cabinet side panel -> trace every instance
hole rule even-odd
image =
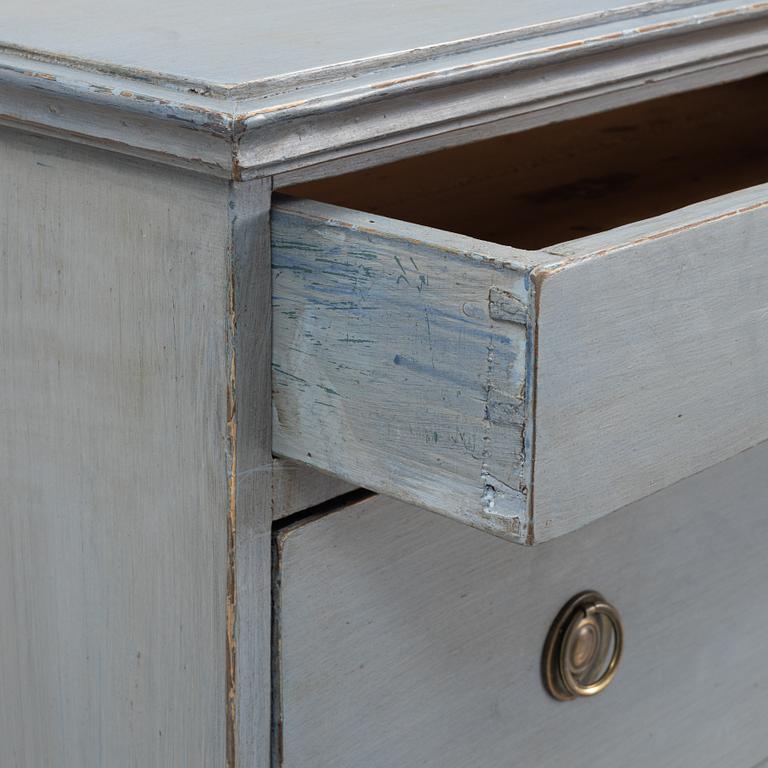
[[[3,131],[0,145],[0,523],[0,765],[10,768],[126,766],[221,766],[225,757],[227,517],[226,437],[227,241],[227,183]]]

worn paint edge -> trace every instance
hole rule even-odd
[[[349,102],[361,103],[378,100],[381,94],[396,96],[401,89],[412,94],[448,84],[452,85],[511,74],[522,70],[569,62],[576,58],[599,55],[620,48],[630,56],[634,47],[646,43],[668,39],[671,47],[680,48],[680,39],[689,33],[739,25],[768,18],[768,1],[714,12],[677,18],[644,26],[622,28],[609,31],[601,29],[607,22],[586,29],[586,33],[575,39],[557,43],[547,40],[547,36],[514,38],[509,43],[532,40],[533,45],[521,51],[508,53],[492,50],[492,46],[477,51],[489,50],[493,55],[464,62],[429,62],[430,69],[393,78],[393,65],[372,73],[388,79],[373,79],[369,82],[359,82],[360,74],[356,73],[346,86],[338,88],[333,95],[333,104],[337,109]],[[301,89],[292,89],[289,101],[263,105],[245,100],[236,117],[247,122],[286,111],[293,120],[302,113],[322,110],[329,93],[309,90],[304,98],[296,98]],[[694,8],[706,9],[707,5],[694,4]]]
[[[525,326],[524,422],[522,426],[522,448],[520,456],[520,473],[524,484],[520,491],[525,500],[524,518],[515,518],[520,524],[517,532],[509,532],[504,536],[512,542],[531,547],[535,542],[534,493],[535,435],[536,378],[537,370],[539,294],[535,268],[523,271],[523,277],[527,291],[527,299],[525,303],[525,317],[511,322]],[[485,486],[484,497],[488,487],[487,478],[496,479],[485,470],[487,457],[483,459],[481,478]],[[492,517],[485,507],[485,498],[483,498],[482,510],[484,515]]]
[[[722,54],[712,55],[710,43],[697,40],[696,32],[720,30],[720,39],[737,33],[729,31],[768,19],[768,1],[724,9],[713,13],[679,17],[668,23],[649,23],[644,26],[592,38],[585,32],[581,40],[546,47],[546,36],[533,37],[530,48],[511,57],[499,55],[462,63],[449,57],[422,74],[413,73],[392,79],[392,64],[369,75],[357,75],[339,83],[307,84],[304,95],[292,93],[288,102],[264,97],[223,102],[203,89],[187,92],[183,96],[166,85],[156,85],[144,76],[135,81],[124,76],[75,69],[55,63],[37,62],[37,70],[29,66],[32,59],[6,55],[0,61],[0,87],[19,87],[40,104],[34,109],[13,97],[6,100],[3,119],[24,127],[28,121],[41,123],[31,129],[179,165],[187,165],[203,172],[243,179],[289,172],[298,168],[332,160],[338,156],[370,151],[375,136],[360,134],[339,147],[340,123],[320,130],[324,137],[317,147],[291,157],[280,153],[279,146],[295,133],[297,120],[311,122],[320,115],[330,117],[375,101],[391,103],[394,110],[399,100],[474,83],[482,91],[481,83],[523,71],[556,65],[565,69],[574,56],[583,58],[617,54],[632,63],[638,43],[662,39],[668,51],[691,50],[684,67],[705,70],[768,54],[768,43],[741,45],[736,39],[725,62]],[[502,119],[498,97],[487,110],[451,115],[440,126],[430,125],[432,134],[455,129],[463,121],[478,125]],[[146,132],[136,126],[125,126],[121,120],[129,113],[144,119],[163,122],[171,133],[158,148],[147,146]],[[69,126],[63,130],[55,115],[48,116],[43,106],[51,94],[67,99]],[[216,135],[234,146],[229,160],[224,162],[221,153],[204,144],[208,135]],[[396,137],[384,132],[377,139],[394,145],[419,138],[412,128],[403,128]],[[586,92],[568,93],[565,101],[584,99],[590,90],[597,96],[611,83],[596,81],[585,85]],[[103,110],[104,121],[97,133],[87,119],[94,107]],[[418,122],[428,104],[402,110]],[[641,94],[648,71],[636,71],[634,88]],[[720,4],[685,3],[681,6],[705,11]]]
[[[228,499],[227,522],[227,556],[226,629],[226,672],[227,678],[226,697],[226,759],[228,768],[236,768],[236,675],[237,653],[235,629],[237,602],[236,575],[237,475],[236,364],[236,348],[235,344],[237,325],[235,299],[235,254],[234,221],[230,219],[230,236],[228,246],[229,275],[227,303],[227,337],[228,359],[227,411]]]
[[[556,261],[547,263],[543,260],[536,268],[537,279],[542,285],[544,280],[576,264],[606,256],[650,242],[697,229],[704,226],[768,207],[768,183],[766,183],[712,198],[651,218],[543,249],[540,253],[556,257]],[[703,215],[699,214],[715,205],[722,205],[724,211]],[[689,219],[684,223],[667,226],[672,217]],[[592,249],[592,245],[610,237],[616,241]],[[731,203],[746,198],[745,203],[735,205]]]
[[[520,97],[522,90],[518,75],[497,77],[487,82],[504,81],[502,96],[491,97],[488,85],[475,84],[477,95],[495,106],[488,108],[460,109],[446,118],[443,113],[455,105],[450,84],[444,89],[435,88],[423,94],[423,101],[429,100],[433,112],[443,115],[439,121],[418,119],[432,112],[424,109],[419,112],[399,108],[396,98],[389,109],[409,122],[395,133],[364,131],[341,147],[332,146],[335,126],[315,123],[315,135],[328,135],[326,141],[295,156],[274,157],[273,146],[278,138],[262,135],[258,147],[252,146],[250,133],[242,138],[240,161],[243,179],[271,173],[276,189],[420,155],[430,152],[524,131],[683,92],[748,78],[768,71],[768,48],[711,58],[705,63],[694,56],[684,64],[650,70],[641,68],[631,77],[605,77],[575,88],[568,86],[549,96]],[[350,107],[346,123],[357,122],[364,113],[363,106]],[[525,76],[533,77],[541,70],[531,70]],[[623,62],[631,67],[634,62]]]
[[[464,235],[409,222],[303,198],[296,198],[275,194],[273,198],[272,215],[276,213],[311,221],[323,227],[347,229],[391,241],[431,246],[448,255],[475,262],[480,262],[495,268],[523,272],[532,265],[538,264],[540,259],[539,251],[529,251],[488,241],[484,241]]]
[[[472,131],[494,135],[509,133],[564,119],[563,112],[572,105],[580,105],[581,115],[768,72],[768,37],[762,34],[766,42],[756,46],[740,37],[733,38],[727,52],[713,52],[710,43],[672,40],[673,47],[661,49],[637,62],[638,50],[616,46],[603,51],[584,52],[578,57],[585,63],[592,62],[594,75],[574,82],[571,70],[579,64],[560,58],[485,77],[479,72],[468,74],[464,81],[449,75],[422,88],[403,88],[402,92],[389,92],[376,99],[354,98],[342,93],[314,109],[296,104],[285,122],[261,118],[249,120],[240,144],[239,162],[244,178],[266,174],[277,176],[276,187],[344,172],[344,164],[352,157],[370,156],[369,166],[386,161],[393,152],[401,158],[429,151],[419,146],[440,136],[441,141]],[[285,151],[300,120],[312,125],[310,140]],[[542,95],[531,82],[521,84],[521,78],[531,81],[543,70],[556,93]],[[397,130],[382,131],[380,126],[390,124],[385,115],[397,115]],[[467,107],[462,96],[472,86],[475,100]],[[488,138],[485,134],[451,142],[457,144]],[[674,50],[677,61],[664,65],[664,55]],[[417,104],[412,101],[417,92],[422,98]],[[741,30],[747,38],[758,33]],[[559,91],[553,84],[563,81]]]
[[[530,546],[535,543],[536,520],[535,515],[535,471],[536,449],[536,414],[538,371],[538,359],[540,296],[539,284],[535,278],[535,270],[531,270],[526,276],[529,290],[528,295],[528,309],[529,317],[526,338],[526,377],[528,416],[526,427],[526,451],[528,483],[528,525],[525,543]]]
[[[726,3],[695,0],[647,0],[606,10],[586,13],[559,19],[385,53],[251,80],[231,83],[173,75],[172,73],[119,64],[6,42],[0,41],[0,55],[17,57],[27,61],[64,67],[76,71],[138,82],[186,94],[220,100],[262,99],[307,87],[342,82],[381,70],[428,63],[438,59],[473,53],[514,43],[600,27],[613,23],[638,20],[654,15],[677,15],[669,20],[639,26],[623,34],[664,32],[678,27],[703,23],[703,19],[722,20],[768,9],[768,3],[732,4],[719,10],[711,10]],[[584,38],[571,44],[551,48],[555,50],[582,45]],[[699,13],[684,15],[689,10]]]

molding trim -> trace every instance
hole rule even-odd
[[[560,115],[584,113],[768,71],[768,2],[741,4],[734,2],[702,3],[661,1],[622,7],[610,14],[585,16],[549,24],[231,86],[189,82],[158,74],[109,68],[98,64],[0,45],[0,123],[237,180],[278,174],[280,185],[333,173],[366,152],[374,163],[431,149],[437,136],[441,146],[557,120]]]

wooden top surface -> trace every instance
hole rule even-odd
[[[466,140],[456,132],[483,127],[499,132],[519,130],[532,122],[562,119],[577,111],[592,111],[768,71],[768,1],[720,0],[655,0],[624,4],[603,0],[475,0],[395,0],[261,1],[232,0],[224,6],[207,0],[69,0],[64,9],[52,0],[3,0],[0,16],[0,122],[237,179],[292,173],[397,147],[413,153],[419,140]]]
[[[469,3],[464,0],[293,0],[257,2],[250,0],[232,0],[225,5],[209,0],[67,0],[65,14],[60,3],[49,0],[3,0],[0,33],[0,42],[69,58],[83,59],[132,70],[162,74],[177,79],[220,85],[240,85],[355,61],[506,32],[512,33],[543,25],[555,28],[587,25],[617,17],[636,16],[667,9],[691,7],[696,2],[649,2],[623,3],[612,0],[482,0]]]

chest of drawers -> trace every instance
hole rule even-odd
[[[0,19],[0,766],[754,766],[766,757],[765,442],[768,439],[768,4],[645,2],[624,6],[593,0],[566,3],[366,3],[260,6],[6,2]],[[576,679],[609,681],[600,695],[556,701]],[[585,589],[600,593],[582,616],[557,611]],[[596,656],[618,660],[600,679]]]

